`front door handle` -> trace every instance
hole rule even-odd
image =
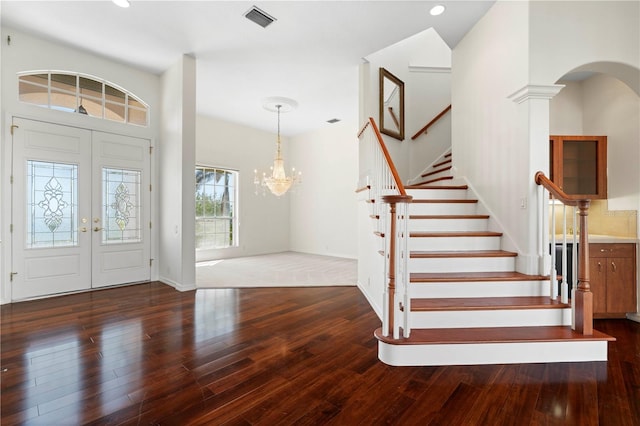
[[[103,229],[102,227],[98,227],[96,226],[93,230],[94,232],[98,232]]]

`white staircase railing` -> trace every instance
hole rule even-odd
[[[372,203],[373,214],[378,220],[377,232],[384,235],[385,241],[384,247],[385,275],[388,279],[383,295],[383,307],[382,332],[385,337],[392,335],[396,339],[410,336],[410,298],[408,262],[409,258],[408,245],[408,204],[413,199],[406,192],[376,124],[373,118],[369,118],[358,134],[360,144],[365,147],[364,151],[366,168],[365,179]],[[389,204],[389,208],[385,209],[381,204]],[[401,323],[395,319],[402,317]]]

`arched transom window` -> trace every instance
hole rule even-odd
[[[46,71],[42,72],[28,72],[18,74],[19,92],[19,101],[47,108],[88,115],[94,117],[120,122],[144,126],[148,126],[148,105],[127,91],[103,80],[90,76],[77,73]]]

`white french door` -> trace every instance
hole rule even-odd
[[[150,160],[148,140],[23,119],[13,118],[12,253],[12,299],[16,300],[132,282],[145,281],[150,278],[150,203],[149,178]]]

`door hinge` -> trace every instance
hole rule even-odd
[[[152,192],[152,184],[150,184],[149,187],[149,191]]]
[[[9,226],[10,230],[9,228],[10,233],[13,233],[13,224],[10,224]]]
[[[14,179],[12,174],[10,177],[10,184],[13,184],[14,183]]]
[[[151,258],[149,262],[149,265],[151,268],[153,260],[155,259]]]
[[[149,149],[149,154],[152,155],[153,146],[150,146]]]
[[[149,229],[152,229],[152,223],[150,220],[149,225]]]
[[[19,128],[19,126],[17,125],[11,125],[10,130],[11,135],[13,136],[14,134],[14,129]]]
[[[14,277],[14,276],[18,274],[17,272],[11,272],[10,275],[10,282],[12,282]]]

